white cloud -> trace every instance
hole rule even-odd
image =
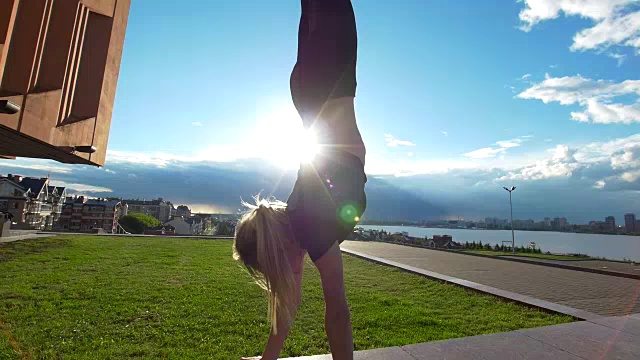
[[[38,160],[26,159],[20,159],[21,164],[14,160],[6,160],[2,159],[4,160],[0,160],[0,173],[5,175],[9,172],[3,169],[4,167],[9,168],[13,168],[31,170],[44,171],[52,173],[60,173],[67,174],[72,172],[72,168],[68,165],[61,164],[58,166],[54,166],[42,165],[31,163]]]
[[[511,172],[504,176],[496,179],[500,181],[509,180],[540,180],[557,177],[570,177],[576,169],[580,168],[582,165],[576,161],[575,156],[576,151],[564,145],[560,145],[556,147],[553,157],[552,158],[537,162],[533,165],[522,168],[515,172]]]
[[[385,140],[387,144],[387,146],[391,147],[404,146],[416,146],[416,144],[410,141],[396,139],[393,135],[389,134],[385,134]]]
[[[265,145],[262,143],[256,143],[253,147],[240,144],[234,145],[217,145],[209,147],[195,153],[187,153],[182,155],[159,152],[139,152],[135,151],[107,150],[107,164],[117,164],[126,163],[144,165],[153,165],[159,167],[165,167],[174,163],[190,163],[207,161],[216,162],[232,162],[241,159],[260,158],[259,147]]]
[[[624,173],[620,176],[621,180],[631,183],[633,183],[640,179],[640,170],[636,170],[634,171],[626,172]]]
[[[407,156],[412,157],[414,156],[414,153],[413,152],[409,152],[407,155]]]
[[[109,193],[114,192],[109,188],[96,186],[84,184],[68,183],[61,181],[51,180],[51,183],[56,186],[66,187],[69,190],[86,193]]]
[[[508,149],[513,148],[521,146],[523,142],[527,141],[532,138],[531,134],[526,136],[522,136],[514,139],[498,141],[492,145],[497,145],[497,147],[487,147],[465,153],[463,155],[470,158],[479,159],[493,158],[500,154],[504,153]],[[501,159],[505,159],[502,156]]]
[[[507,150],[507,148],[503,148],[499,147],[499,148],[486,147],[484,148],[479,149],[466,153],[463,154],[464,156],[476,159],[482,159],[495,157],[497,155]]]
[[[523,23],[521,29],[528,32],[537,24],[546,20],[556,19],[562,14],[566,16],[577,16],[595,21],[595,26],[579,31],[573,38],[573,43],[570,48],[572,51],[601,50],[613,46],[627,46],[640,48],[640,11],[634,11],[639,0],[524,0],[525,7],[519,14],[520,19]]]
[[[602,48],[607,48],[614,45],[634,46],[635,41],[640,34],[640,12],[636,12],[625,15],[619,16],[613,18],[608,18],[600,22],[595,26],[591,28],[583,30],[574,36],[573,43],[570,48],[573,51],[581,51]]]
[[[105,170],[106,173],[116,174],[116,172],[112,170],[106,169]]]
[[[204,125],[200,122],[192,122],[191,125],[197,127],[201,127]]]
[[[613,59],[617,60],[617,64],[619,68],[624,62],[626,58],[626,55],[621,54],[617,53],[610,53],[606,55]]]
[[[640,101],[630,104],[614,103],[613,100],[622,96],[640,96],[640,80],[628,80],[618,83],[606,80],[593,80],[580,75],[557,78],[552,78],[548,74],[543,82],[534,85],[517,96],[522,99],[537,99],[546,103],[557,102],[563,105],[580,104],[585,111],[571,113],[571,118],[576,121],[606,124],[615,123],[629,124],[635,122],[640,122]]]
[[[620,138],[605,142],[595,142],[572,147],[565,145],[559,145],[553,149],[549,149],[549,156],[532,164],[510,171],[505,175],[496,179],[497,181],[512,180],[532,181],[563,177],[572,177],[577,170],[599,169],[595,173],[596,178],[591,177],[592,187],[601,190],[622,189],[637,185],[637,182],[640,178],[640,133],[624,138]]]
[[[447,131],[442,131],[442,133],[441,131],[442,135],[446,136],[450,136],[449,135]]]
[[[519,79],[524,80],[529,78],[533,75],[530,74],[526,74],[524,75]]]
[[[611,157],[611,165],[613,169],[623,169],[640,168],[640,144],[628,144],[626,147]]]
[[[496,146],[497,145],[502,148],[512,148],[521,146],[523,139],[519,138],[516,138],[516,139],[500,141],[496,142]]]

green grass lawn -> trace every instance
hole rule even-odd
[[[121,238],[86,236],[59,236],[0,245],[0,359],[49,358],[99,359],[144,358],[181,358],[236,359],[244,355],[259,355],[269,333],[266,318],[266,300],[261,291],[231,257],[231,241],[159,238]],[[569,322],[574,319],[566,316],[552,315],[433,281],[392,268],[345,256],[346,285],[352,316],[356,350],[402,345]],[[308,259],[304,275],[302,306],[283,353],[283,357],[329,353],[323,327],[324,306],[318,273]]]
[[[516,253],[514,256],[512,253],[504,252],[498,252],[482,250],[464,250],[467,252],[486,255],[497,256],[512,256],[525,257],[545,259],[554,260],[571,261],[584,260],[592,260],[593,258],[586,256],[557,255],[553,254],[537,253]]]

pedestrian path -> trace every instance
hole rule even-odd
[[[539,262],[557,265],[568,266],[594,270],[611,272],[615,275],[626,274],[640,278],[640,263],[611,261],[607,260],[557,260],[537,258],[529,258],[522,256],[500,256],[503,258],[514,259],[520,261]]]
[[[428,360],[505,359],[531,360],[536,359],[564,359],[568,360],[595,359],[626,359],[633,360],[640,359],[640,317],[627,316],[604,318],[593,321],[584,321],[538,328],[440,341],[396,347],[355,352],[354,359],[359,360]],[[330,354],[306,357],[290,358],[288,360],[332,360]]]
[[[505,291],[602,316],[621,316],[640,312],[640,280],[537,265],[533,264],[500,260],[487,257],[479,257],[378,242],[344,241],[340,247],[345,251],[378,258],[406,265],[456,279],[460,285],[466,281]],[[579,317],[589,319],[589,316]]]
[[[57,235],[44,234],[30,233],[26,233],[24,234],[20,234],[12,236],[4,237],[0,237],[0,243],[5,243],[17,241],[21,240],[25,240],[39,238],[50,237],[55,236]]]

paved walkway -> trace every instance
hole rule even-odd
[[[597,321],[587,322],[580,322],[502,333],[433,342],[397,347],[356,352],[354,358],[358,360],[409,360],[424,359],[435,360],[444,359],[448,360],[485,359],[497,360],[502,359],[517,359],[521,360],[546,359],[578,360],[585,359],[640,359],[640,317],[628,317],[603,318]],[[315,356],[294,358],[296,360],[332,360],[330,355]]]
[[[408,265],[441,274],[516,293],[604,316],[617,316],[635,313],[640,313],[640,280],[631,279],[564,269],[464,255],[447,252],[376,242],[345,241],[341,246],[342,248]]]
[[[604,270],[629,274],[640,276],[640,263],[629,263],[600,260],[556,260],[536,258],[528,258],[521,256],[502,256],[506,258],[512,258],[521,261],[544,262],[554,264],[566,265],[585,268],[589,269]]]
[[[57,235],[44,234],[28,233],[26,234],[22,234],[13,236],[5,237],[0,237],[0,243],[5,243],[23,240],[38,238],[51,237]]]

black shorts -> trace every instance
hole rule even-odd
[[[353,230],[366,208],[365,184],[367,180],[364,170],[364,166],[359,158],[347,152],[333,151],[317,156],[313,163],[301,165],[293,191],[288,200],[287,210],[291,226],[296,239],[302,248],[307,250],[311,258],[314,262],[324,255],[336,241],[342,242]]]
[[[345,97],[355,97],[356,91],[357,33],[354,11],[350,0],[301,0],[302,8],[298,38],[298,50],[297,61],[291,75],[290,84],[293,103],[301,116],[305,127],[309,128],[320,114],[323,106],[330,99]]]

